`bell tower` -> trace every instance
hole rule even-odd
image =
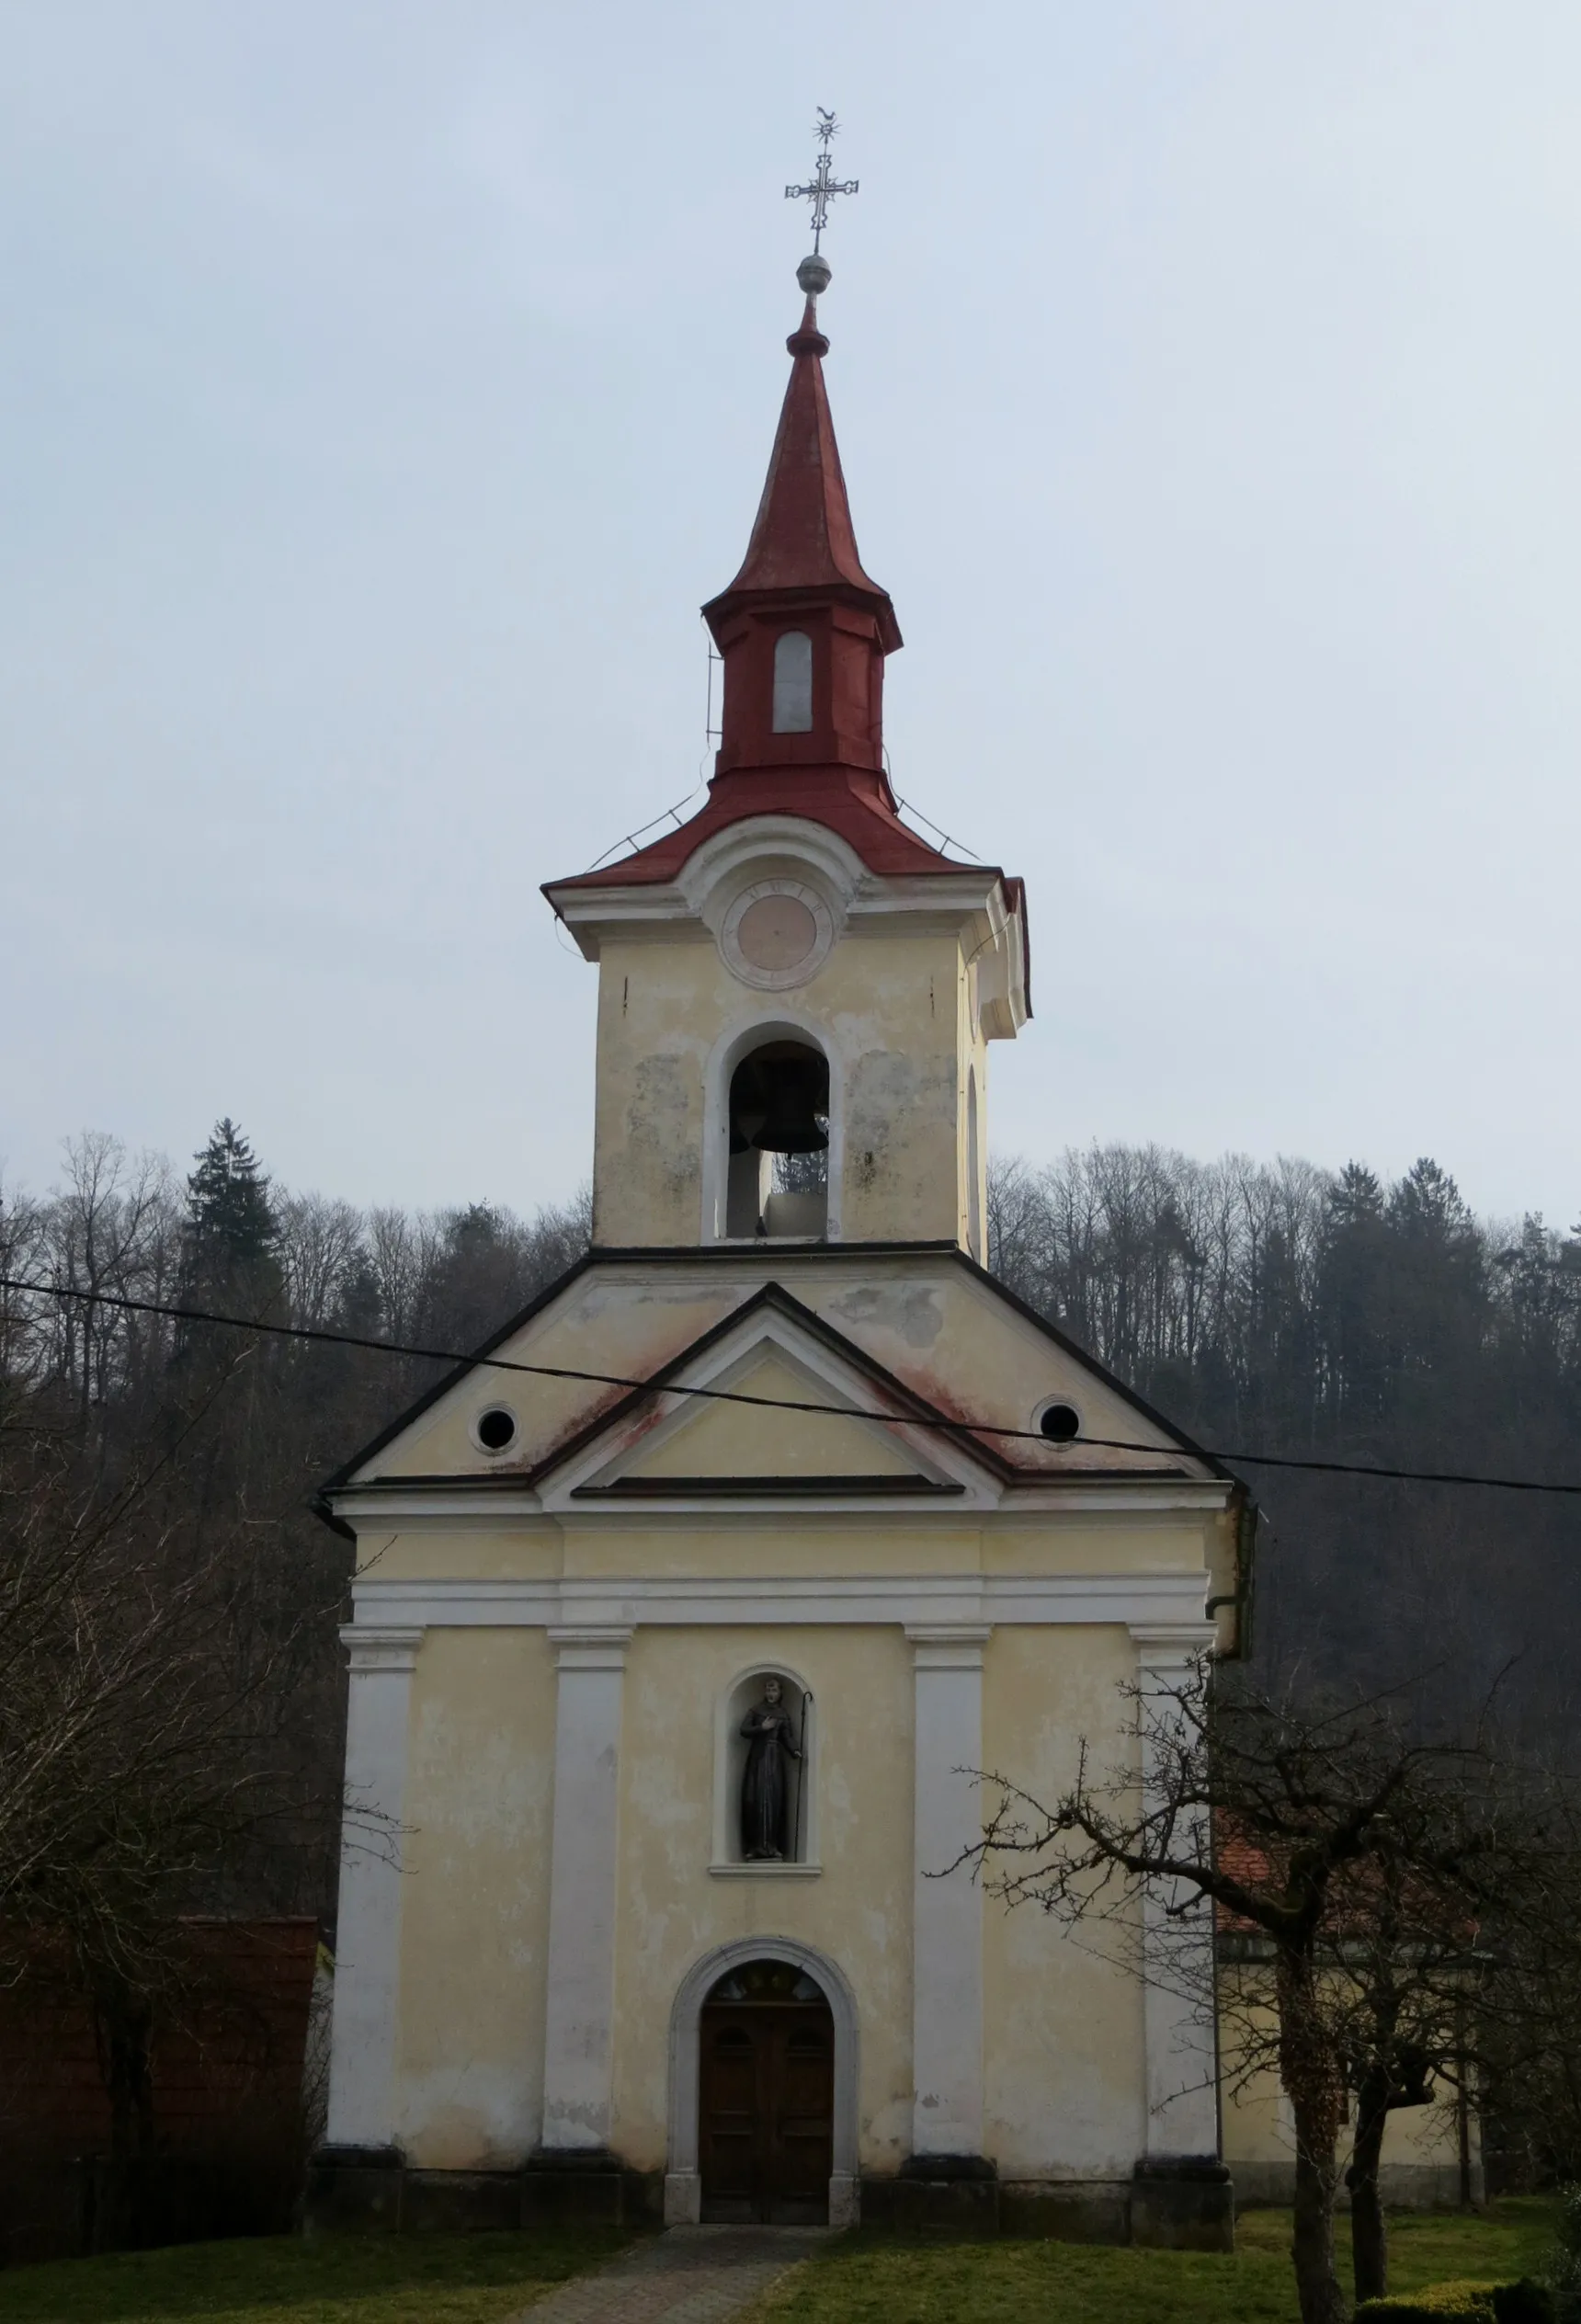
[[[885,769],[882,718],[884,661],[903,643],[892,602],[859,558],[822,366],[830,347],[816,312],[831,269],[816,250],[797,270],[805,311],[786,344],[792,364],[759,506],[740,570],[701,610],[723,660],[722,729],[707,804],[679,829],[595,872],[547,884],[543,892],[600,974],[594,1179],[594,1241],[600,1247],[949,1242],[985,1259],[986,1043],[1013,1036],[1029,1013],[1026,917],[1020,881],[946,855],[904,824]]]

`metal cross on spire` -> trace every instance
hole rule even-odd
[[[811,201],[814,255],[820,255],[821,235],[827,222],[828,203],[834,196],[854,194],[859,190],[859,180],[838,181],[832,177],[831,140],[838,131],[835,113],[817,107],[818,120],[815,132],[822,143],[813,178],[806,184],[785,187],[786,199],[806,199]]]

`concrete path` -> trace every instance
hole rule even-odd
[[[692,2226],[671,2228],[656,2238],[643,2240],[594,2274],[571,2282],[524,2311],[511,2324],[719,2324],[737,2315],[770,2285],[828,2240],[828,2228]]]

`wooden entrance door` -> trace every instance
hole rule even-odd
[[[702,2011],[700,2038],[700,2143],[704,2221],[761,2221],[780,2224],[826,2224],[832,2153],[834,2041],[832,2015],[821,1994],[811,1999],[784,1999],[770,1989],[762,1998],[711,1999]],[[739,1991],[745,1981],[738,1973],[724,1983]],[[811,1985],[793,1972],[785,1984]]]

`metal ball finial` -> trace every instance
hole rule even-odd
[[[832,270],[827,261],[818,253],[813,253],[803,259],[797,268],[797,280],[804,294],[815,299],[827,288],[832,277]]]

